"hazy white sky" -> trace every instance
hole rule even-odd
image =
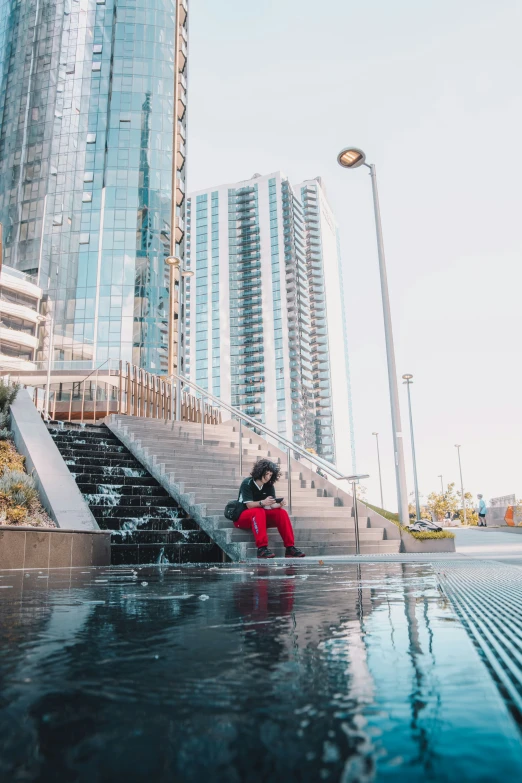
[[[379,502],[374,430],[380,433],[385,506],[396,509],[395,485],[384,340],[370,180],[366,169],[343,171],[335,161],[341,147],[353,144],[364,149],[378,172],[398,372],[415,375],[412,389],[420,492],[426,494],[440,487],[440,479],[459,482],[455,443],[461,443],[465,488],[488,498],[513,492],[522,497],[521,334],[522,275],[521,246],[522,101],[520,97],[522,4],[517,0],[298,0],[190,0],[189,185],[190,191],[281,169],[295,182],[321,174],[341,230],[358,471],[372,474],[367,482],[369,500]],[[400,386],[403,432],[408,436],[406,389]],[[409,443],[406,439],[408,489],[413,489]]]

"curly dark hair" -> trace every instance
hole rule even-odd
[[[281,471],[279,465],[267,459],[259,459],[254,465],[250,475],[255,480],[260,480],[267,471],[272,472],[272,477],[269,484],[274,484],[280,477]]]

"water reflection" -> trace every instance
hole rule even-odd
[[[522,771],[518,733],[493,683],[451,608],[441,596],[429,565],[369,564],[324,566],[309,564],[183,568],[157,567],[20,574],[0,573],[1,649],[0,780],[76,781],[250,781],[493,780],[519,777]]]

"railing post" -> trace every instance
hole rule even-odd
[[[242,465],[243,461],[242,436],[242,421],[239,417],[239,477],[241,478],[243,475],[243,469]]]
[[[81,418],[80,420],[83,425],[84,416],[84,412],[85,394],[85,379],[82,384],[82,393],[81,414]]]
[[[360,555],[360,540],[359,535],[358,512],[357,505],[356,486],[356,482],[352,482],[352,492],[354,508],[354,516],[355,538],[355,543],[356,555]]]
[[[175,417],[177,421],[181,421],[182,417],[181,396],[181,380],[178,376],[176,384],[176,415]]]
[[[205,399],[204,395],[201,399],[201,442],[203,446],[204,444],[204,430],[205,408]]]
[[[98,369],[96,370],[95,379],[94,404],[93,405],[93,423],[96,424],[96,419],[97,401],[98,379]]]
[[[287,461],[288,483],[288,513],[292,515],[292,496],[291,473],[291,452],[290,447],[288,447],[287,454]]]
[[[121,359],[119,362],[119,383],[118,398],[116,414],[122,414],[122,404],[123,390],[122,386],[123,382],[123,363]]]

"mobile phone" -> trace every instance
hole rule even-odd
[[[279,503],[283,502],[284,498],[285,497],[280,497],[275,499],[277,503]]]

